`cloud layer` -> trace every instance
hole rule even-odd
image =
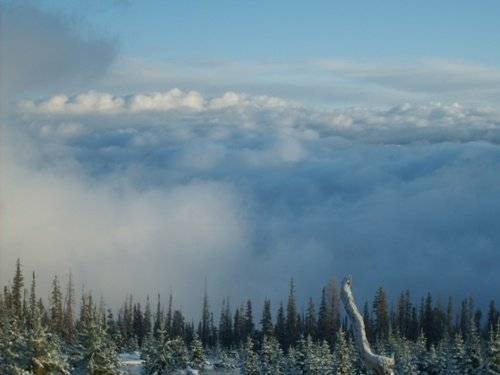
[[[2,186],[6,218],[3,245],[9,265],[18,254],[54,273],[63,264],[74,268],[93,288],[103,288],[106,295],[116,296],[129,288],[140,292],[158,285],[164,293],[170,284],[185,296],[180,302],[191,311],[198,311],[190,293],[206,274],[220,297],[229,295],[238,302],[243,295],[277,298],[285,293],[286,279],[295,276],[303,294],[315,294],[330,275],[354,274],[364,297],[380,284],[395,292],[406,286],[420,293],[430,290],[461,297],[471,292],[484,302],[500,288],[495,266],[498,260],[500,198],[498,194],[500,158],[500,114],[492,108],[465,107],[457,104],[402,105],[386,109],[351,108],[340,110],[320,110],[283,99],[229,92],[217,97],[176,90],[118,96],[107,93],[89,92],[71,96],[59,95],[36,101],[22,101],[8,128],[10,173]]]

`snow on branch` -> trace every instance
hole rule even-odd
[[[342,283],[341,294],[341,298],[344,304],[345,309],[351,321],[353,328],[354,337],[357,348],[364,363],[367,368],[372,370],[377,375],[395,375],[395,362],[394,357],[388,357],[377,355],[372,352],[371,348],[366,336],[365,326],[363,318],[358,309],[355,302],[351,287],[352,282],[350,277],[345,277]]]

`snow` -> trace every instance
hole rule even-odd
[[[144,367],[144,361],[141,357],[140,352],[127,352],[118,354],[120,364],[121,374],[124,375],[142,375]],[[217,374],[235,375],[240,373],[238,369],[233,369],[229,370],[223,369],[213,369],[213,365],[212,368],[206,369],[201,373],[208,375]],[[176,374],[182,374],[191,375],[200,374],[200,371],[192,369],[185,370],[177,370]]]
[[[136,351],[137,352],[126,353],[122,353],[118,355],[122,374],[135,375],[141,375],[144,367],[144,360],[141,360],[140,353]]]

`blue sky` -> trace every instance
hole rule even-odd
[[[316,58],[335,58],[352,59],[362,62],[374,60],[407,62],[424,57],[431,57],[476,62],[498,66],[500,62],[500,27],[498,20],[500,13],[500,3],[494,0],[477,2],[465,1],[385,1],[381,2],[365,1],[344,2],[340,1],[248,1],[147,1],[105,2],[45,1],[47,9],[63,10],[71,15],[83,18],[91,29],[117,36],[120,40],[123,53],[147,58],[160,59],[297,60]]]
[[[418,297],[431,290],[443,298],[474,295],[483,305],[500,290],[499,264],[500,180],[500,3],[496,1],[374,2],[90,1],[0,1],[0,98],[1,110],[0,206],[4,216],[0,222],[0,281],[5,283],[16,257],[21,256],[28,270],[35,268],[42,274],[62,274],[71,268],[78,280],[118,304],[125,293],[167,293],[170,285],[177,291],[178,302],[189,311],[199,312],[198,299],[191,297],[207,274],[216,304],[226,295],[237,302],[246,297],[279,299],[285,294],[289,277],[296,277],[300,297],[316,296],[329,278],[353,274],[361,299],[369,297],[382,284],[392,296],[407,287]]]

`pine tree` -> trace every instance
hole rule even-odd
[[[323,339],[322,343],[317,346],[318,370],[320,375],[329,375],[333,374],[334,368],[334,358],[332,353],[331,353],[329,344]],[[351,356],[353,353],[350,349]]]
[[[56,333],[61,337],[63,336],[63,306],[62,295],[59,283],[57,276],[55,276],[52,282],[52,286],[50,302],[50,318],[52,331]]]
[[[143,318],[142,331],[142,332],[144,339],[149,339],[151,334],[152,334],[152,317],[150,301],[149,296],[147,296],[145,309]]]
[[[90,293],[82,293],[82,304],[80,312],[80,319],[78,322],[78,330],[77,341],[80,348],[81,355],[76,364],[77,368],[85,371],[90,375],[113,375],[118,373],[118,361],[115,343],[111,339],[108,335],[105,329],[102,318],[99,314],[98,310],[94,303]]]
[[[153,334],[155,338],[159,338],[160,332],[163,328],[164,320],[163,311],[161,307],[161,303],[160,294],[158,294],[158,298],[156,311],[153,330]]]
[[[314,339],[316,339],[318,335],[317,332],[317,324],[315,306],[313,301],[310,297],[308,304],[305,320],[304,329],[304,334],[307,336],[305,337],[310,336]]]
[[[491,326],[489,332],[488,349],[487,354],[488,352],[488,368],[496,372],[500,372],[500,320],[497,320],[496,327]]]
[[[37,308],[35,308],[33,318],[33,327],[30,331],[29,340],[29,346],[28,353],[30,353],[32,357],[31,361],[32,365],[31,368],[34,374],[50,374],[69,375],[69,365],[61,350],[61,344],[57,335],[48,334],[45,327],[42,324],[40,313]]]
[[[297,309],[295,295],[295,287],[293,277],[290,281],[288,301],[287,305],[286,326],[286,334],[285,339],[286,347],[292,346],[296,343],[299,336],[299,329],[297,319]]]
[[[414,349],[415,361],[418,371],[426,371],[430,368],[430,364],[428,362],[429,358],[427,348],[427,341],[422,330],[415,343]]]
[[[353,364],[351,358],[352,358],[352,354],[347,343],[345,331],[342,329],[338,332],[335,344],[334,357],[334,363],[335,373],[339,375],[354,375],[355,373]]]
[[[75,293],[74,289],[72,273],[70,271],[66,290],[65,301],[64,305],[63,322],[62,321],[63,329],[63,336],[65,341],[69,343],[74,339],[75,334],[74,313]]]
[[[203,299],[202,310],[200,325],[198,334],[202,342],[205,347],[209,344],[210,328],[210,316],[209,305],[206,280],[205,281],[205,287]]]
[[[273,336],[269,336],[265,335],[263,339],[261,353],[261,375],[278,375],[284,373],[283,354],[278,342]]]
[[[277,315],[277,319],[275,329],[275,335],[281,347],[287,352],[288,350],[286,337],[286,333],[285,320],[283,304],[281,301],[280,304]]]
[[[465,352],[464,342],[461,333],[456,333],[454,338],[452,342],[451,349],[449,353],[447,364],[447,374],[452,375],[462,375],[466,374]]]
[[[194,335],[193,339],[191,343],[190,360],[191,367],[195,369],[202,369],[204,365],[205,361],[205,355],[204,351],[203,346],[197,334],[194,334]]]
[[[250,300],[247,300],[245,312],[245,326],[244,330],[245,334],[244,333],[244,338],[250,337],[254,337],[255,326],[253,320],[253,315],[252,304]]]
[[[465,369],[467,374],[473,375],[478,374],[482,371],[483,365],[483,359],[481,347],[481,340],[478,329],[475,323],[471,321],[470,328],[470,332],[467,338],[465,348],[466,354],[464,359],[465,361]]]
[[[262,317],[260,322],[262,327],[262,334],[269,337],[273,335],[274,334],[274,330],[271,312],[271,304],[270,300],[265,300],[263,310]]]
[[[379,288],[376,293],[373,304],[374,326],[375,339],[384,341],[388,339],[389,335],[390,324],[389,315],[389,310],[386,295],[383,288]]]
[[[254,345],[251,337],[248,337],[245,344],[244,349],[244,355],[243,362],[242,373],[246,375],[259,375],[260,371],[260,366],[259,359],[254,349]]]
[[[39,314],[37,303],[36,288],[36,279],[35,272],[33,272],[32,275],[32,280],[30,289],[29,306],[29,327],[32,328],[34,327],[35,321],[34,321],[37,314]]]
[[[399,339],[395,339],[395,348],[397,358],[396,359],[397,369],[398,373],[408,375],[419,375],[416,362],[415,354],[412,350],[410,341],[404,337],[400,337]]]
[[[16,269],[12,285],[11,300],[13,312],[16,317],[20,319],[22,318],[23,309],[22,308],[23,302],[22,304],[24,282],[24,278],[22,272],[20,259],[18,258],[16,261]]]
[[[219,325],[219,336],[220,344],[223,348],[228,349],[232,346],[233,342],[233,333],[231,313],[230,309],[229,302],[224,299],[222,303],[220,318]]]

